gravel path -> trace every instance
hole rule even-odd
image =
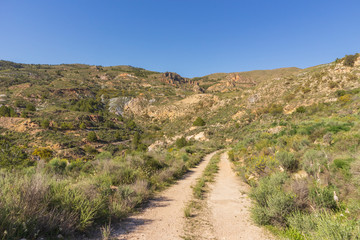
[[[197,167],[193,169],[174,185],[162,192],[150,202],[148,207],[140,214],[133,216],[122,222],[117,234],[116,232],[117,239],[123,239],[132,240],[136,239],[141,240],[173,240],[180,239],[184,235],[183,228],[185,222],[184,211],[185,204],[192,198],[192,190],[191,185],[193,185],[198,177],[200,177],[202,173],[209,161],[216,153],[215,151],[214,153],[208,154],[204,159]]]

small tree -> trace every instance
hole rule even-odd
[[[98,140],[96,133],[91,131],[91,133],[90,131],[87,135],[87,140],[91,142],[94,142]]]
[[[185,138],[186,137],[182,137],[178,139],[177,139],[175,143],[175,144],[178,149],[182,149],[181,148],[186,146],[187,144],[188,146],[188,143]]]
[[[200,117],[199,117],[193,122],[193,126],[205,126],[206,124],[204,120]]]

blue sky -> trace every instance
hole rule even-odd
[[[112,65],[130,65],[158,71],[173,71],[187,77],[200,76],[216,72],[232,72],[295,66],[302,68],[329,62],[345,55],[360,52],[360,1],[356,0],[301,0],[240,0],[236,1],[224,0],[107,0],[100,1],[84,0],[0,0],[0,59],[26,63],[45,63],[49,64],[70,63],[83,63],[107,66]]]

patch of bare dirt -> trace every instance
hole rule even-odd
[[[32,134],[34,134],[40,131],[42,130],[40,129],[38,129],[38,125],[35,123],[30,120],[32,119],[26,118],[28,119],[23,118],[11,117],[0,117],[0,127],[8,129],[13,131],[22,132],[29,132]]]

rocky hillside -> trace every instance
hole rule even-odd
[[[28,65],[4,61],[0,61],[0,104],[12,108],[11,119],[5,119],[0,123],[4,135],[10,130],[23,134],[30,134],[26,143],[33,147],[50,145],[57,150],[66,150],[66,146],[79,147],[79,145],[50,139],[49,131],[40,126],[44,120],[49,121],[49,128],[62,130],[56,134],[72,135],[81,146],[87,145],[85,137],[89,129],[93,128],[100,132],[101,125],[127,125],[122,121],[134,121],[143,126],[156,125],[164,130],[159,136],[178,135],[177,131],[187,131],[196,117],[201,116],[215,129],[228,128],[235,124],[243,124],[269,111],[282,111],[289,115],[301,106],[309,106],[316,103],[338,101],[338,92],[359,87],[359,69],[360,59],[355,60],[352,64],[344,64],[345,58],[331,63],[304,69],[293,68],[233,73],[218,73],[191,79],[183,78],[178,74],[169,72],[159,73],[129,66],[102,67],[78,64],[56,65]],[[119,139],[113,138],[93,147],[100,150],[109,143],[117,143]],[[130,139],[122,129],[123,140]],[[172,125],[178,126],[175,130]]]
[[[162,188],[181,176],[207,153],[220,148],[232,148],[229,154],[243,180],[253,187],[251,196],[254,200],[253,218],[259,225],[272,225],[275,233],[289,239],[340,239],[344,236],[359,236],[359,157],[360,59],[357,54],[346,56],[333,62],[305,69],[292,68],[232,73],[219,73],[188,79],[171,72],[160,73],[130,66],[101,67],[78,64],[46,65],[31,65],[0,61],[0,235],[1,239],[19,239],[25,236],[30,239],[48,235],[52,239],[59,233],[66,235],[88,232],[97,222],[103,224],[110,219],[118,220],[126,216],[149,197],[154,191]]]

